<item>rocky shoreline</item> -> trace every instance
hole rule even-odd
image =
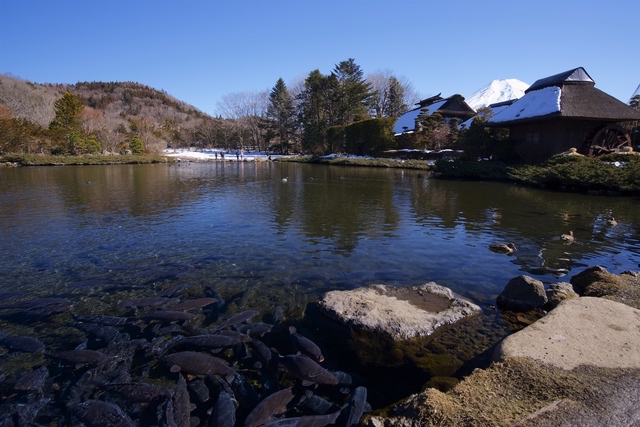
[[[384,410],[364,417],[363,424],[373,427],[442,426],[594,426],[598,425],[625,426],[640,424],[640,273],[631,272],[615,275],[600,267],[590,267],[572,278],[570,283],[551,286],[540,295],[540,284],[530,278],[519,278],[505,287],[499,306],[505,315],[520,310],[533,310],[546,315],[523,329],[507,337],[495,346],[493,363],[486,369],[477,369],[469,376],[446,392],[429,387]],[[530,301],[523,305],[526,294]],[[518,303],[510,305],[510,299]]]

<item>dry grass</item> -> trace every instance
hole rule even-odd
[[[510,426],[520,422],[536,424],[531,415],[546,408],[553,416],[554,422],[561,423],[563,417],[573,417],[576,411],[587,415],[595,408],[599,411],[606,411],[601,402],[609,389],[617,390],[617,384],[623,379],[640,385],[640,370],[609,369],[580,367],[571,371],[544,365],[522,358],[511,358],[502,363],[497,363],[485,370],[478,370],[446,394],[432,388],[413,396],[397,407],[395,411],[384,418],[373,416],[387,426]]]

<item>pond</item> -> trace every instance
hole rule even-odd
[[[434,281],[477,303],[487,311],[492,337],[472,357],[476,357],[508,332],[499,313],[491,310],[497,296],[511,278],[525,273],[547,283],[565,281],[588,266],[601,265],[614,273],[638,269],[640,261],[640,214],[638,199],[554,193],[500,183],[442,181],[430,179],[422,171],[300,164],[286,162],[230,162],[168,164],[61,167],[0,168],[0,320],[7,335],[35,335],[53,349],[73,348],[82,339],[60,319],[16,315],[16,303],[57,296],[69,300],[77,312],[111,312],[123,300],[149,295],[178,284],[212,287],[225,301],[228,314],[253,309],[266,314],[281,306],[285,319],[302,319],[309,304],[330,290],[352,289],[371,284],[409,286]],[[487,247],[493,242],[513,242],[518,250],[511,256],[491,252]],[[573,230],[575,242],[568,246],[559,236]],[[332,354],[331,340],[324,339],[327,353]],[[616,227],[607,223],[609,217],[616,217]],[[377,403],[387,405],[397,395]]]

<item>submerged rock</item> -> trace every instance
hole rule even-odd
[[[318,304],[320,310],[329,317],[352,328],[386,334],[396,340],[408,339],[420,336],[429,336],[444,324],[452,324],[481,312],[480,307],[455,295],[450,289],[440,286],[432,281],[424,285],[412,287],[397,287],[382,285],[373,285],[349,291],[332,291],[325,294]]]

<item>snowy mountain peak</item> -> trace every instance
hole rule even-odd
[[[477,111],[478,109],[496,103],[521,98],[529,85],[517,79],[502,79],[498,80],[495,80],[472,94],[464,100],[470,107]]]

